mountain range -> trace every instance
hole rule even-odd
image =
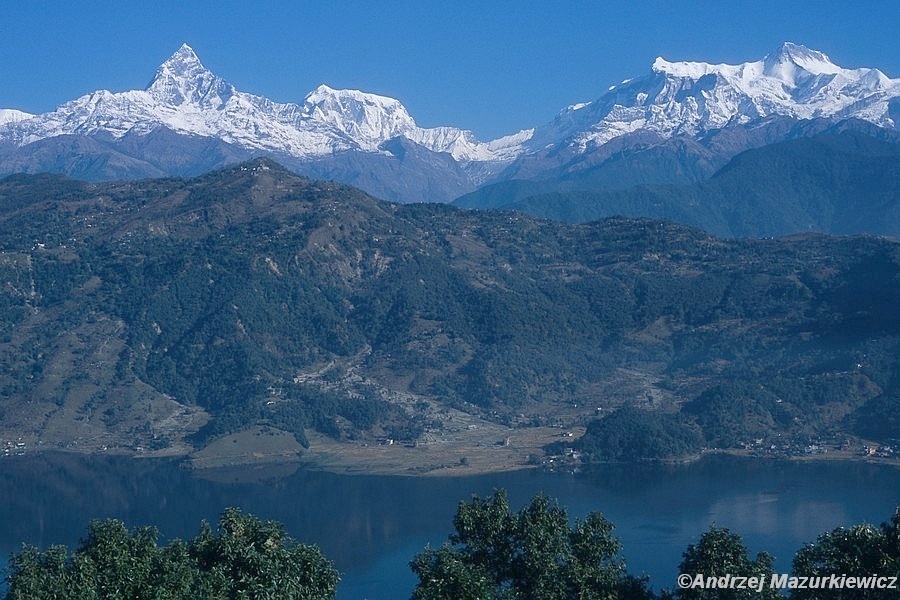
[[[900,114],[900,79],[890,79],[875,68],[845,69],[834,64],[825,54],[787,42],[761,60],[735,65],[656,60],[647,75],[623,81],[594,101],[565,107],[551,122],[484,143],[469,131],[453,127],[421,128],[398,100],[358,91],[319,86],[300,103],[283,103],[245,92],[207,70],[186,43],[161,65],[145,89],[122,92],[96,91],[61,105],[54,111],[36,116],[12,109],[0,110],[0,174],[54,172],[90,181],[195,175],[265,154],[299,174],[349,183],[386,200],[446,202],[487,185],[485,194],[504,195],[504,205],[537,191],[568,189],[618,189],[633,185],[690,183],[706,179],[742,151],[819,132],[847,119],[892,131]],[[511,185],[517,190],[512,198],[506,193]]]

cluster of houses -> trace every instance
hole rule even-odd
[[[2,455],[7,456],[14,455],[21,456],[25,454],[26,444],[20,437],[16,442],[5,440],[2,444]]]
[[[895,451],[893,447],[886,445],[882,446],[870,445],[864,445],[860,453],[864,456],[883,458],[891,458],[895,457]]]
[[[763,456],[781,458],[822,455],[828,454],[830,450],[838,451],[845,455],[856,452],[855,448],[859,448],[858,443],[849,438],[840,439],[803,441],[795,439],[774,439],[758,438],[754,440],[742,442],[740,446],[744,450],[755,456]],[[859,451],[859,455],[877,458],[900,458],[900,453],[895,453],[895,449],[888,445],[863,445]]]

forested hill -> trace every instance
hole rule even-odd
[[[623,405],[672,420],[690,444],[724,446],[771,438],[805,440],[854,434],[877,440],[896,436],[900,374],[900,244],[890,239],[812,235],[769,240],[721,240],[694,229],[656,220],[616,218],[583,225],[552,223],[512,213],[477,213],[440,205],[392,205],[342,185],[303,179],[266,159],[198,177],[87,185],[57,176],[11,176],[0,184],[0,439],[59,445],[163,447],[207,443],[213,436],[260,424],[294,433],[302,443],[309,427],[340,439],[389,437],[413,440],[441,431],[451,410],[515,426],[584,424]]]

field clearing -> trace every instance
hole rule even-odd
[[[541,427],[513,429],[495,426],[487,428],[472,428],[455,434],[452,439],[406,444],[388,440],[372,441],[339,441],[313,431],[308,432],[309,448],[305,449],[289,434],[272,429],[254,428],[220,438],[205,448],[192,454],[189,460],[191,467],[200,469],[283,462],[297,462],[304,467],[336,473],[355,474],[458,476],[532,468],[531,456],[542,457],[544,445],[563,439],[565,433],[571,433],[571,439],[582,434],[584,429],[563,430],[551,427]]]
[[[523,429],[504,429],[500,431],[473,430],[457,435],[451,440],[412,444],[376,444],[339,442],[318,434],[310,435],[310,448],[302,453],[301,460],[311,466],[336,473],[448,476],[458,476],[515,470],[534,467],[529,462],[529,456],[543,457],[543,446],[561,439],[559,428],[539,427]]]

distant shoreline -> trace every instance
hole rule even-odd
[[[535,428],[512,430],[505,440],[492,443],[464,440],[420,444],[356,442],[338,441],[316,432],[309,433],[309,448],[304,448],[291,435],[284,432],[255,428],[220,438],[205,448],[196,451],[183,446],[140,452],[130,449],[113,448],[106,450],[79,448],[38,447],[26,449],[24,456],[57,452],[78,455],[114,455],[144,459],[163,458],[180,460],[185,467],[200,473],[217,470],[253,466],[286,466],[349,475],[457,477],[535,469],[563,472],[576,472],[590,468],[592,464],[570,459],[551,460],[544,456],[543,447],[559,438],[559,428]],[[762,456],[743,449],[716,449],[678,458],[592,463],[600,465],[658,464],[685,465],[698,462],[709,456],[726,455],[750,459],[802,462],[857,462],[890,466],[900,469],[900,460],[862,455],[851,450],[834,450],[820,454],[797,456]],[[8,455],[5,460],[16,460],[20,456]]]

